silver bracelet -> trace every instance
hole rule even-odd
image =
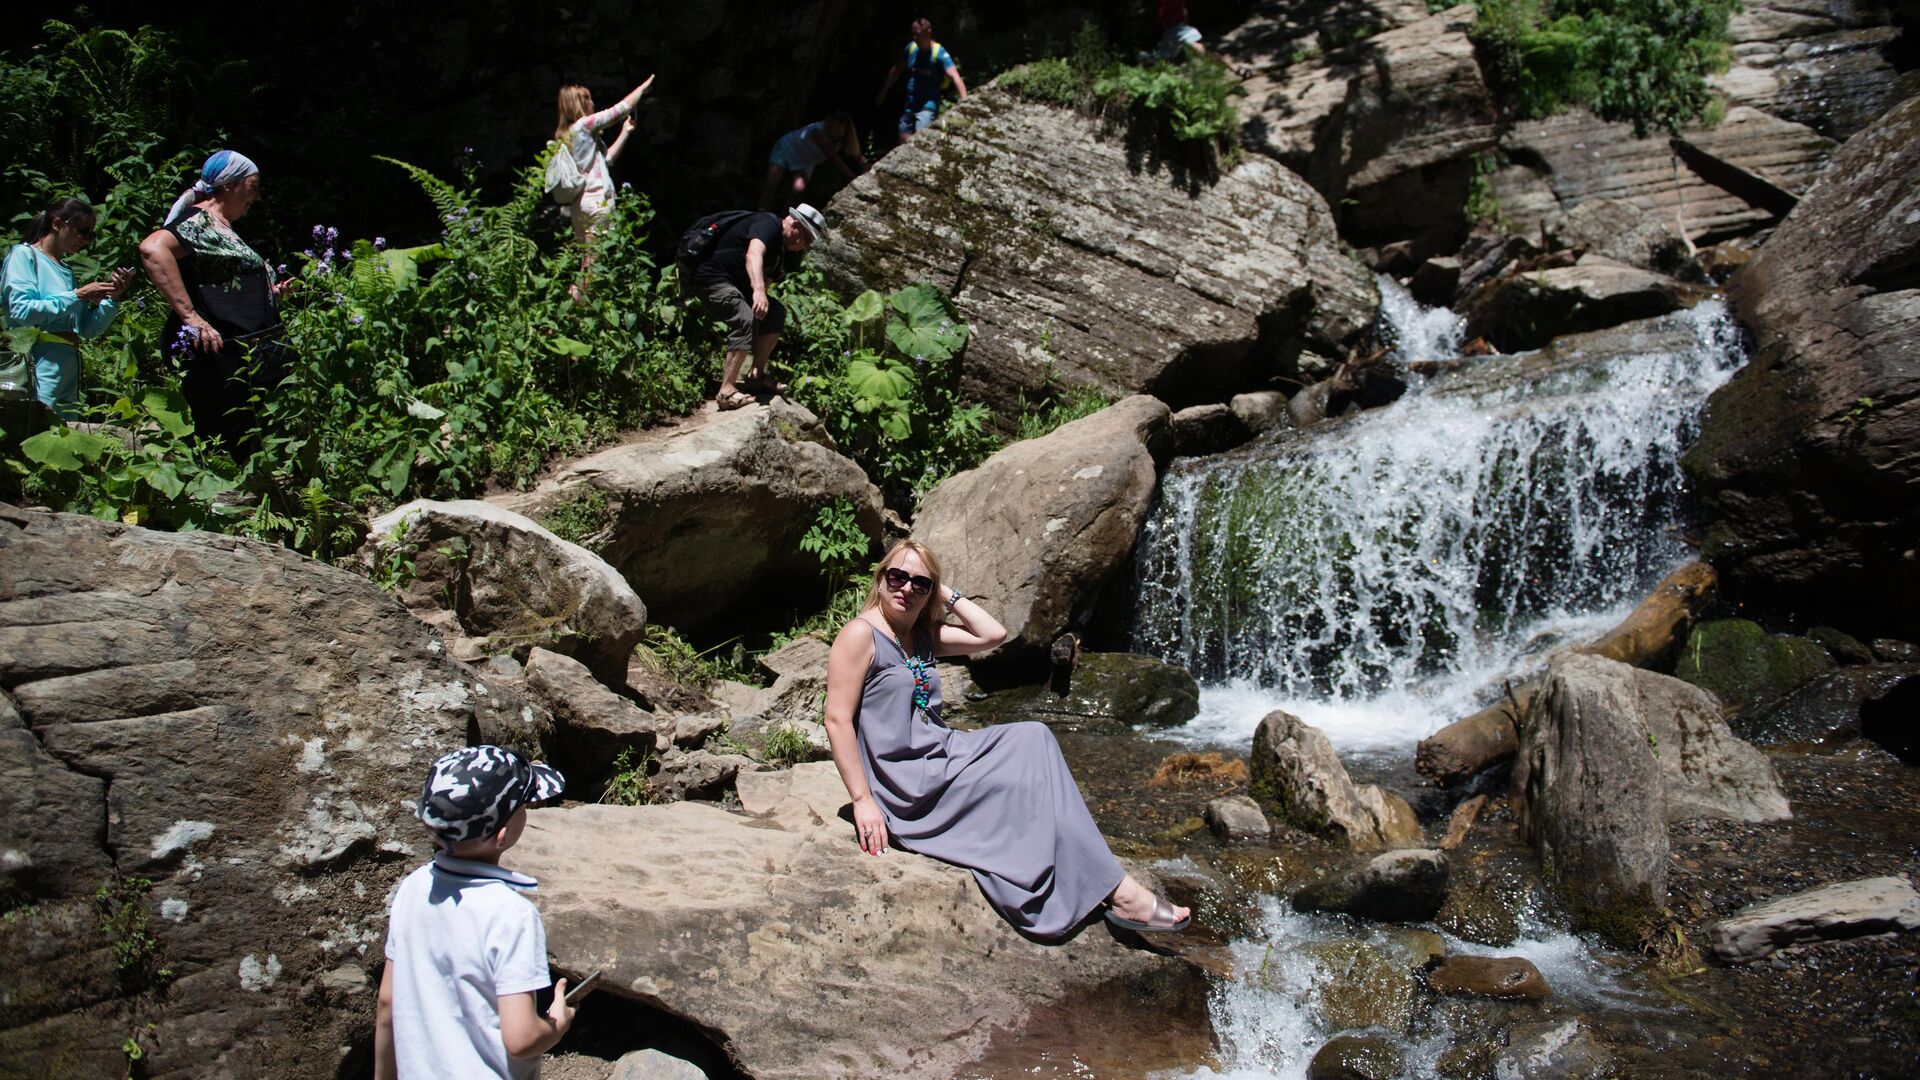
[[[968,598],[963,594],[959,593],[957,589],[953,589],[951,598],[949,599],[948,604],[950,610],[957,606],[958,603]]]

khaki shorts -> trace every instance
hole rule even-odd
[[[784,328],[784,308],[777,299],[769,295],[765,318],[754,320],[750,299],[731,281],[708,279],[695,282],[699,297],[707,309],[728,322],[727,351],[750,351],[755,337],[771,334],[778,335]]]

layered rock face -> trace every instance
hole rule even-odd
[[[1429,253],[1459,242],[1463,225],[1456,210],[1465,200],[1475,154],[1493,147],[1496,135],[1496,110],[1467,35],[1476,11],[1463,4],[1313,58],[1292,62],[1300,43],[1271,34],[1271,17],[1264,12],[1221,42],[1223,51],[1256,68],[1240,104],[1247,146],[1273,157],[1304,177],[1338,210],[1343,235],[1361,244],[1418,235]]]
[[[1169,163],[1137,159],[1124,134],[1070,110],[1028,102],[989,87],[948,112],[941,125],[888,154],[828,206],[829,233],[809,257],[849,289],[890,289],[912,281],[931,281],[952,295],[973,331],[963,362],[962,389],[1005,415],[1059,387],[1091,386],[1115,398],[1146,391],[1177,405],[1221,400],[1274,374],[1325,373],[1330,357],[1369,323],[1378,298],[1372,278],[1341,249],[1326,201],[1297,177],[1268,160],[1250,157],[1213,182],[1175,172]]]
[[[1773,235],[1761,254],[1730,282],[1738,313],[1757,338],[1754,358],[1709,400],[1700,439],[1683,462],[1700,491],[1706,524],[1702,554],[1718,568],[1735,596],[1881,632],[1920,634],[1920,572],[1911,541],[1920,522],[1920,400],[1920,172],[1920,99],[1906,101],[1847,142],[1821,180]]]
[[[1748,105],[1813,128],[1832,138],[1843,139],[1859,131],[1902,96],[1901,75],[1890,58],[1901,31],[1891,24],[1891,5],[1880,0],[1850,0],[1844,3],[1810,4],[1797,0],[1746,0],[1729,21],[1732,63],[1727,71],[1713,77],[1711,83],[1734,104]]]
[[[1140,1023],[1152,1023],[1154,1001],[1200,976],[1183,961],[1128,947],[1099,924],[1060,946],[1024,941],[987,906],[966,871],[896,849],[878,858],[862,854],[842,816],[847,794],[830,762],[740,777],[741,814],[691,802],[653,807],[581,806],[533,812],[514,864],[542,879],[538,896],[555,964],[563,971],[604,970],[602,991],[632,997],[686,1018],[719,1042],[746,1073],[763,1078],[945,1076],[984,1052],[996,1029],[1019,1026],[1032,1010],[1076,990],[1094,990],[1136,1003]]]
[[[1167,405],[1141,394],[1061,427],[1043,438],[1018,442],[995,454],[980,466],[947,479],[925,496],[916,519],[914,538],[928,545],[942,562],[943,580],[985,604],[1009,630],[1004,645],[977,658],[1030,659],[1045,653],[1059,633],[1084,623],[1107,580],[1128,558],[1158,482],[1155,459],[1170,451]]]
[[[844,498],[853,505],[860,528],[877,540],[881,529],[881,496],[858,465],[829,447],[812,412],[778,400],[774,405],[698,415],[681,425],[650,430],[633,441],[577,460],[529,493],[488,500],[541,521],[563,516],[586,518],[587,544],[629,582],[657,619],[694,635],[726,622],[729,617],[784,603],[789,589],[819,582],[819,561],[797,547],[820,509]],[[764,591],[777,582],[778,596]]]
[[[353,1071],[353,1048],[370,1046],[375,989],[367,974],[380,959],[386,891],[427,853],[426,835],[410,812],[432,760],[473,740],[500,743],[537,755],[548,721],[510,692],[445,657],[438,636],[365,579],[276,547],[207,533],[170,534],[0,506],[0,812],[0,876],[11,909],[0,945],[15,962],[0,967],[0,1058],[26,1075],[122,1075],[128,1064],[121,1042],[134,1032],[148,1076],[319,1076]]]

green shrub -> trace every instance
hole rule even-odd
[[[1039,438],[1067,423],[1083,418],[1101,410],[1112,403],[1108,396],[1096,386],[1077,386],[1039,405],[1029,404],[1023,391],[1020,398],[1018,440]]]
[[[1491,85],[1511,110],[1521,117],[1543,117],[1579,104],[1608,120],[1631,122],[1640,137],[1655,127],[1674,131],[1707,113],[1711,103],[1705,76],[1727,64],[1727,18],[1739,7],[1736,0],[1481,0],[1472,35]]]
[[[589,483],[579,484],[551,506],[547,513],[539,518],[539,523],[560,538],[583,546],[610,523],[609,501],[605,491]]]
[[[631,748],[619,750],[612,763],[613,774],[603,790],[599,801],[604,804],[631,806],[643,805],[652,801],[648,771],[652,755],[643,752],[636,756]]]
[[[792,764],[803,760],[812,751],[812,742],[799,730],[787,723],[766,728],[762,735],[762,754],[767,761],[779,764]]]

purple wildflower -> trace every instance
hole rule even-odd
[[[330,246],[335,244],[338,239],[338,233],[336,228],[332,227],[325,228],[325,240]]]
[[[387,244],[386,238],[380,236],[376,236],[372,242],[374,250],[379,251],[385,251]]]
[[[363,315],[355,314],[350,317],[350,323],[354,326],[359,326],[363,324],[364,320]]]

